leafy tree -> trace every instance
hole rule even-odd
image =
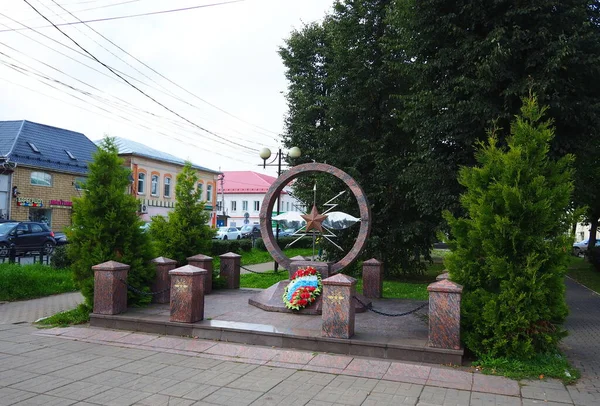
[[[529,358],[536,353],[555,349],[564,332],[559,325],[567,315],[564,278],[569,259],[572,237],[567,234],[574,217],[568,212],[573,190],[573,156],[569,155],[554,161],[549,155],[550,144],[555,135],[550,121],[542,121],[546,110],[539,107],[535,98],[531,97],[525,100],[520,114],[512,124],[506,147],[500,145],[497,131],[492,132],[487,143],[480,142],[476,156],[477,166],[460,168],[459,183],[467,189],[460,200],[467,215],[463,218],[455,218],[448,211],[446,214],[454,239],[449,242],[453,251],[445,260],[452,279],[464,286],[462,308],[463,337],[467,347],[479,355],[503,356]]]
[[[215,231],[207,224],[211,215],[205,210],[205,203],[201,199],[201,190],[197,188],[198,177],[190,162],[186,162],[183,169],[177,176],[175,189],[176,201],[174,210],[169,213],[167,218],[160,216],[153,216],[150,228],[150,233],[156,245],[157,250],[161,255],[177,261],[179,265],[185,264],[186,258],[197,254],[208,253],[211,247],[211,241]]]
[[[404,108],[401,99],[395,96],[408,90],[406,78],[389,67],[389,44],[397,33],[391,32],[386,21],[390,6],[390,0],[348,0],[335,2],[333,12],[319,24],[310,24],[290,35],[280,53],[287,70],[286,75],[289,81],[287,97],[289,110],[286,122],[285,144],[289,147],[298,145],[303,151],[303,159],[329,163],[349,173],[365,190],[372,208],[373,229],[366,255],[375,257],[386,262],[386,271],[417,271],[421,269],[420,255],[428,256],[434,235],[434,226],[414,202],[410,184],[404,176],[408,163],[407,157],[412,149],[411,137],[399,128],[399,117]],[[342,190],[337,182],[318,177],[318,198],[321,204]],[[311,205],[314,178],[301,178],[295,183],[294,194]],[[355,204],[351,192],[339,199],[340,209],[356,215],[352,210]],[[343,246],[347,249],[354,242],[351,234],[340,233]]]
[[[72,263],[75,280],[83,295],[89,308],[93,307],[94,283],[93,266],[111,260],[130,265],[127,282],[137,289],[149,291],[148,287],[155,277],[155,269],[151,266],[152,252],[148,238],[140,228],[142,223],[137,215],[138,203],[135,197],[126,193],[130,173],[118,155],[118,149],[113,139],[106,137],[95,154],[93,162],[89,164],[89,172],[83,197],[74,199],[73,206],[72,226],[66,231],[70,242],[67,249],[68,256]],[[149,296],[138,296],[129,291],[129,303],[134,304],[149,302]]]
[[[533,0],[525,2],[507,1],[395,0],[388,21],[391,28],[401,33],[391,46],[396,57],[393,65],[398,72],[411,78],[413,88],[402,96],[406,109],[403,114],[403,128],[415,135],[416,148],[408,169],[410,178],[414,179],[415,197],[421,206],[433,215],[441,208],[459,211],[457,197],[463,188],[455,181],[458,168],[475,164],[474,147],[477,141],[485,139],[489,123],[496,120],[498,126],[506,128],[521,106],[520,100],[532,89],[538,96],[540,104],[548,106],[548,114],[554,121],[557,133],[550,146],[550,152],[555,158],[571,153],[576,155],[575,206],[588,206],[587,218],[594,223],[600,216],[600,201],[596,186],[600,181],[600,166],[598,160],[600,150],[600,83],[597,79],[600,73],[600,9],[598,0]],[[505,142],[502,134],[497,134],[501,143]]]

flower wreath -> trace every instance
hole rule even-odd
[[[285,288],[283,296],[283,301],[288,309],[299,310],[315,302],[316,298],[322,293],[322,287],[321,274],[314,268],[309,266],[304,269],[301,268],[296,271],[292,277],[289,283]]]

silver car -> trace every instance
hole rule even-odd
[[[585,239],[585,240],[578,242],[574,243],[573,246],[573,255],[578,256],[583,256],[587,250],[588,249],[589,239]],[[596,238],[595,247],[599,247],[600,245],[600,240]]]
[[[241,239],[241,232],[235,227],[220,227],[217,231],[217,232],[214,238],[222,240],[233,240],[237,239],[237,240]]]

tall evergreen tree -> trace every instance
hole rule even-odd
[[[419,204],[424,207],[456,209],[461,188],[455,181],[459,166],[474,164],[474,144],[485,138],[486,129],[494,119],[499,127],[507,128],[513,116],[518,113],[521,99],[532,89],[539,97],[540,104],[548,106],[548,114],[554,121],[558,135],[552,141],[551,152],[556,158],[570,152],[576,155],[575,166],[577,170],[575,204],[589,207],[588,216],[591,221],[600,217],[600,200],[593,184],[600,182],[598,159],[600,151],[600,53],[599,0],[535,0],[524,2],[508,1],[395,0],[389,24],[402,33],[395,48],[397,57],[396,70],[414,80],[412,89],[405,96],[404,124],[407,131],[415,134],[416,151],[409,169],[411,178],[421,180],[414,184]]]
[[[177,261],[179,265],[185,264],[186,258],[197,254],[208,253],[214,232],[208,224],[210,215],[205,209],[205,203],[202,199],[201,189],[197,188],[198,177],[190,162],[186,162],[183,169],[177,176],[175,189],[176,199],[174,211],[169,212],[168,217],[154,216],[150,228],[150,233],[154,240],[159,254]]]
[[[412,145],[407,134],[400,130],[398,121],[404,106],[396,95],[407,90],[407,80],[389,67],[389,43],[397,33],[390,30],[386,21],[390,6],[390,0],[347,0],[335,2],[333,12],[320,24],[311,24],[292,34],[280,52],[286,68],[289,85],[287,96],[289,111],[286,123],[285,145],[298,146],[303,150],[303,159],[329,163],[346,171],[359,182],[367,194],[372,207],[373,228],[367,255],[376,257],[386,262],[386,270],[397,271],[401,268],[407,272],[421,268],[420,254],[428,255],[434,233],[434,226],[415,204],[409,184],[404,176],[408,164],[407,157]],[[311,202],[312,178],[304,182],[302,178],[296,183],[295,194]],[[336,182],[319,186],[323,200],[334,197]],[[339,201],[345,210],[351,210],[352,199]],[[345,242],[346,247],[353,242],[349,235]]]
[[[155,272],[150,263],[152,252],[149,240],[140,228],[142,223],[137,214],[139,203],[135,197],[126,193],[129,182],[130,171],[124,166],[124,162],[118,155],[118,149],[113,139],[106,137],[95,154],[93,162],[89,164],[89,172],[82,198],[74,198],[73,205],[72,227],[66,231],[70,242],[67,248],[67,253],[73,264],[71,268],[74,273],[75,280],[83,295],[89,308],[93,307],[94,283],[94,275],[91,267],[110,260],[121,262],[130,266],[127,282],[136,289],[149,291],[149,287],[155,276]],[[129,291],[129,302],[133,304],[148,302],[150,297],[137,295]]]
[[[447,212],[446,216],[455,239],[449,241],[453,251],[445,260],[452,279],[463,286],[462,316],[463,338],[467,347],[479,355],[504,356],[529,358],[537,353],[556,349],[558,340],[565,335],[560,325],[567,313],[564,278],[569,260],[571,239],[566,232],[574,218],[567,211],[572,198],[573,184],[572,156],[568,155],[558,160],[549,157],[550,144],[555,135],[549,121],[542,121],[545,110],[540,108],[534,98],[524,99],[521,115],[512,123],[506,148],[499,145],[498,132],[493,132],[487,143],[481,143],[476,155],[478,166],[460,169],[459,183],[467,189],[461,197],[461,203],[467,215],[463,218],[455,218]]]

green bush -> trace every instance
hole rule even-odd
[[[252,250],[252,245],[251,240],[246,239],[238,240],[218,240],[214,239],[212,242],[210,255],[213,257],[219,256],[229,252],[240,253],[242,252],[240,251],[249,252]]]
[[[586,255],[589,261],[597,272],[600,272],[600,247],[593,247],[588,251]]]
[[[72,261],[69,258],[67,254],[67,249],[65,245],[56,247],[51,257],[50,262],[51,266],[56,269],[61,269],[68,268],[72,265]]]
[[[128,283],[139,290],[149,291],[149,286],[155,278],[155,270],[149,261],[154,257],[148,236],[140,228],[142,223],[137,214],[139,202],[133,195],[125,193],[129,184],[130,171],[124,165],[123,159],[118,156],[118,149],[113,139],[106,137],[94,155],[94,161],[88,164],[89,172],[85,187],[85,191],[82,197],[73,199],[72,227],[66,230],[69,242],[67,249],[68,256],[73,262],[71,267],[78,287],[85,298],[87,307],[93,307],[94,277],[92,266],[112,260],[129,265]],[[128,300],[131,305],[149,303],[151,297],[128,292]]]
[[[182,170],[177,176],[175,190],[176,200],[174,210],[169,212],[168,217],[154,216],[148,232],[154,241],[154,245],[159,255],[175,260],[179,266],[186,264],[186,258],[199,254],[206,254],[210,248],[215,231],[207,225],[210,214],[205,209],[201,188],[198,188],[198,176],[192,166],[191,162],[187,161]]]
[[[555,161],[548,157],[549,145],[554,133],[549,121],[542,121],[545,110],[538,107],[535,96],[524,100],[521,113],[511,125],[511,136],[507,138],[507,148],[499,147],[493,131],[487,144],[481,143],[476,155],[479,166],[461,169],[459,181],[467,190],[461,197],[461,203],[467,214],[467,218],[456,218],[446,213],[453,237],[449,242],[452,253],[445,258],[452,280],[464,286],[462,305],[462,335],[467,347],[480,357],[512,357],[526,359],[545,352],[555,352],[558,342],[566,333],[560,326],[567,314],[564,279],[568,264],[573,239],[566,232],[575,219],[568,211],[573,189],[572,155]]]

